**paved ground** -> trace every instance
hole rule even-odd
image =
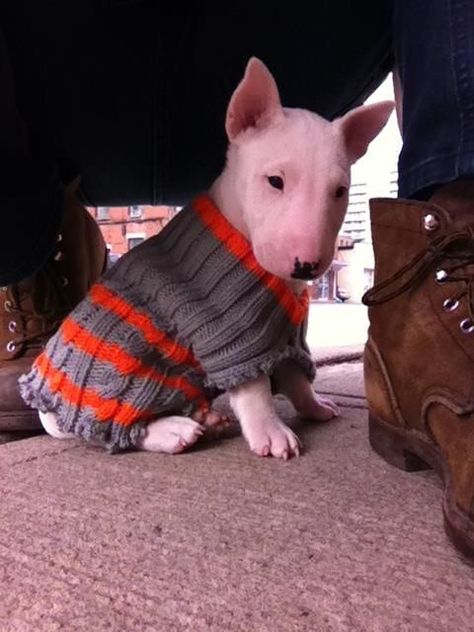
[[[253,457],[236,433],[180,456],[133,453],[111,456],[78,441],[60,442],[44,436],[0,445],[0,528],[0,632],[99,631],[128,632],[208,631],[275,632],[471,632],[474,628],[474,568],[458,555],[447,540],[442,527],[440,483],[432,472],[409,474],[395,470],[370,451],[367,441],[361,363],[357,362],[320,368],[317,389],[331,394],[343,409],[339,421],[317,425],[298,421],[285,401],[278,400],[279,412],[303,439],[306,449],[304,455],[287,463]]]

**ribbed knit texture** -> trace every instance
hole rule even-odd
[[[282,280],[263,270],[254,257],[250,244],[226,219],[207,196],[201,195],[185,208],[157,235],[147,240],[122,257],[66,319],[35,362],[31,371],[19,379],[22,396],[33,408],[56,413],[60,429],[103,444],[112,452],[136,445],[146,423],[169,414],[189,415],[198,408],[207,406],[219,392],[241,384],[261,374],[271,375],[279,361],[287,357],[296,360],[310,380],[314,379],[314,365],[305,342],[308,297],[307,290],[298,299]]]

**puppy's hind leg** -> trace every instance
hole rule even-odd
[[[137,447],[142,450],[175,454],[183,451],[197,441],[205,431],[205,427],[188,417],[170,416],[151,422],[146,428],[145,435],[137,442]],[[47,413],[39,412],[40,419],[43,426],[47,433],[51,436],[58,439],[65,439],[76,438],[74,434],[61,431],[58,425],[56,415],[50,412]]]
[[[300,416],[319,421],[326,421],[338,416],[340,412],[338,407],[331,399],[317,395],[314,390],[312,385],[302,371],[294,361],[290,360],[285,360],[280,365],[275,372],[274,379],[277,392],[281,393],[289,399]]]
[[[40,411],[39,414],[40,420],[46,432],[51,436],[57,439],[68,439],[75,438],[75,434],[61,431],[59,428],[56,415],[52,412],[44,413]]]
[[[195,443],[204,433],[205,429],[201,424],[188,417],[180,416],[170,416],[161,418],[149,423],[146,427],[144,436],[136,443],[137,447],[142,450],[175,454],[182,452],[188,447]]]

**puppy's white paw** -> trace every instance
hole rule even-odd
[[[61,431],[58,425],[57,421],[57,417],[55,413],[48,412],[44,413],[40,411],[39,414],[40,420],[46,432],[51,436],[58,439],[68,439],[75,438],[75,434]]]
[[[291,429],[287,426],[278,418],[270,418],[263,421],[258,421],[252,424],[247,424],[243,432],[251,450],[259,456],[273,456],[277,458],[281,458],[286,461],[293,456],[299,456],[302,446],[301,442]]]
[[[177,416],[168,416],[147,424],[144,437],[137,442],[137,447],[142,450],[174,454],[182,452],[197,441],[201,437],[204,432],[204,428],[197,422],[187,417]]]

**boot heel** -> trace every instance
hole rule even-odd
[[[402,431],[385,423],[380,421],[369,413],[369,442],[376,453],[383,458],[390,464],[405,471],[417,471],[430,469],[430,466],[413,452],[409,448],[407,444],[407,440]]]

